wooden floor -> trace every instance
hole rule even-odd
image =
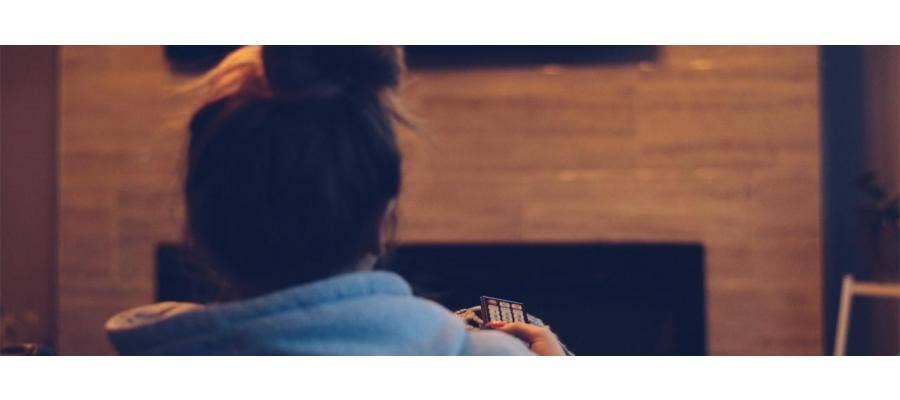
[[[555,66],[416,72],[402,93],[420,122],[418,133],[403,132],[406,159],[399,239],[404,242],[602,241],[700,242],[706,247],[709,351],[713,354],[818,354],[822,351],[821,304],[818,52],[814,47],[663,47],[653,63],[570,67]],[[186,100],[172,93],[183,82],[167,73],[159,47],[64,47],[61,55],[59,313],[60,350],[64,353],[107,353],[101,322],[117,310],[152,300],[153,244],[180,238],[182,214],[178,190]]]

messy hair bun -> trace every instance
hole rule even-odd
[[[377,92],[382,89],[396,87],[402,69],[398,50],[392,46],[264,46],[262,50],[262,61],[266,79],[271,90],[276,97],[310,97],[348,95],[358,92]]]
[[[229,56],[206,78],[210,88],[207,102],[195,112],[190,125],[187,171],[184,183],[188,232],[192,243],[214,271],[227,282],[232,296],[243,297],[330,276],[353,267],[365,254],[380,252],[380,244],[374,238],[390,201],[398,195],[401,181],[401,160],[393,125],[398,115],[384,90],[397,87],[403,68],[400,50],[391,47],[347,46],[266,46],[241,48]]]

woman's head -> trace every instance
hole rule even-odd
[[[395,113],[385,93],[397,86],[403,67],[399,50],[392,47],[362,46],[267,46],[244,48],[226,59],[208,75],[212,98],[195,113],[191,121],[185,191],[189,235],[214,269],[241,292],[249,294],[277,289],[350,270],[382,251],[384,220],[392,218],[392,204],[400,189],[401,161],[393,127]]]

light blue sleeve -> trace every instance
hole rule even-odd
[[[461,355],[490,356],[505,356],[509,355],[524,356],[535,356],[522,341],[512,336],[502,332],[496,331],[468,331],[467,340]]]

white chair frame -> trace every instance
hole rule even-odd
[[[867,297],[900,299],[900,283],[880,283],[856,281],[852,274],[848,274],[843,277],[838,319],[835,337],[834,352],[834,356],[842,356],[846,354],[846,344],[848,339],[852,302],[855,297]]]

